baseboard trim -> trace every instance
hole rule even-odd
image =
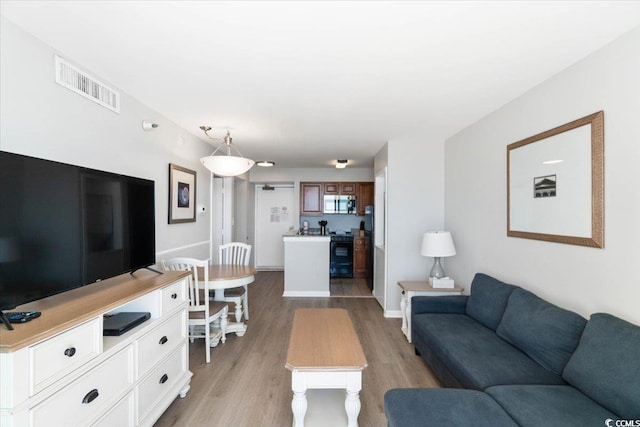
[[[385,318],[402,318],[402,311],[400,310],[385,310],[384,315]]]
[[[286,291],[283,293],[283,297],[330,297],[330,292],[328,291]]]

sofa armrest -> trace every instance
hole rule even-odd
[[[466,295],[457,295],[455,296],[437,296],[439,297],[421,296],[413,297],[411,306],[412,310],[411,316],[424,313],[464,314],[465,312],[468,296]]]

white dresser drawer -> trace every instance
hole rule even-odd
[[[186,284],[186,279],[182,279],[174,284],[162,289],[162,315],[166,314],[187,301]]]
[[[178,349],[172,354],[156,368],[152,371],[150,375],[141,382],[138,388],[138,422],[142,421],[148,413],[165,394],[172,389],[177,380],[182,379],[187,370],[188,360],[187,342],[183,346]]]
[[[34,395],[52,383],[91,360],[100,353],[102,340],[101,321],[97,318],[88,322],[61,333],[29,348],[29,354],[31,378],[30,385],[30,395]]]
[[[96,367],[49,398],[36,406],[30,411],[31,425],[36,427],[41,426],[65,426],[69,427],[84,424],[115,403],[117,398],[133,383],[133,346],[128,346]]]
[[[93,424],[92,427],[118,427],[135,426],[134,397],[134,393],[132,391],[112,408],[105,416],[101,417],[99,421]]]
[[[187,325],[186,310],[177,313],[165,322],[138,340],[138,374],[140,378],[159,361],[180,345],[184,343],[186,339]]]

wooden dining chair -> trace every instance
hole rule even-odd
[[[231,242],[219,246],[219,264],[245,265],[249,265],[250,255],[252,247],[253,246],[239,242]],[[240,311],[236,311],[236,322],[241,322],[243,314],[246,321],[249,319],[248,304],[248,286],[245,285],[240,287],[227,289],[225,291],[225,301],[233,303],[240,307]]]
[[[228,305],[223,301],[216,301],[208,299],[209,291],[209,260],[200,260],[189,258],[174,258],[161,261],[165,271],[190,271],[192,275],[188,275],[189,318],[188,322],[189,330],[189,338],[192,343],[197,338],[205,338],[206,363],[210,363],[210,348],[216,346],[220,340],[223,344],[226,340],[226,333],[228,310]],[[219,326],[212,337],[211,333],[212,327]],[[200,266],[201,271],[197,270]]]

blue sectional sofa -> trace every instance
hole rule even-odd
[[[640,328],[616,317],[601,313],[592,315],[588,322],[576,313],[560,308],[521,288],[480,273],[473,278],[470,296],[428,297],[414,297],[412,303],[412,342],[446,389],[394,389],[386,392],[384,405],[389,427],[455,426],[604,426],[607,420],[637,420],[640,427]]]

